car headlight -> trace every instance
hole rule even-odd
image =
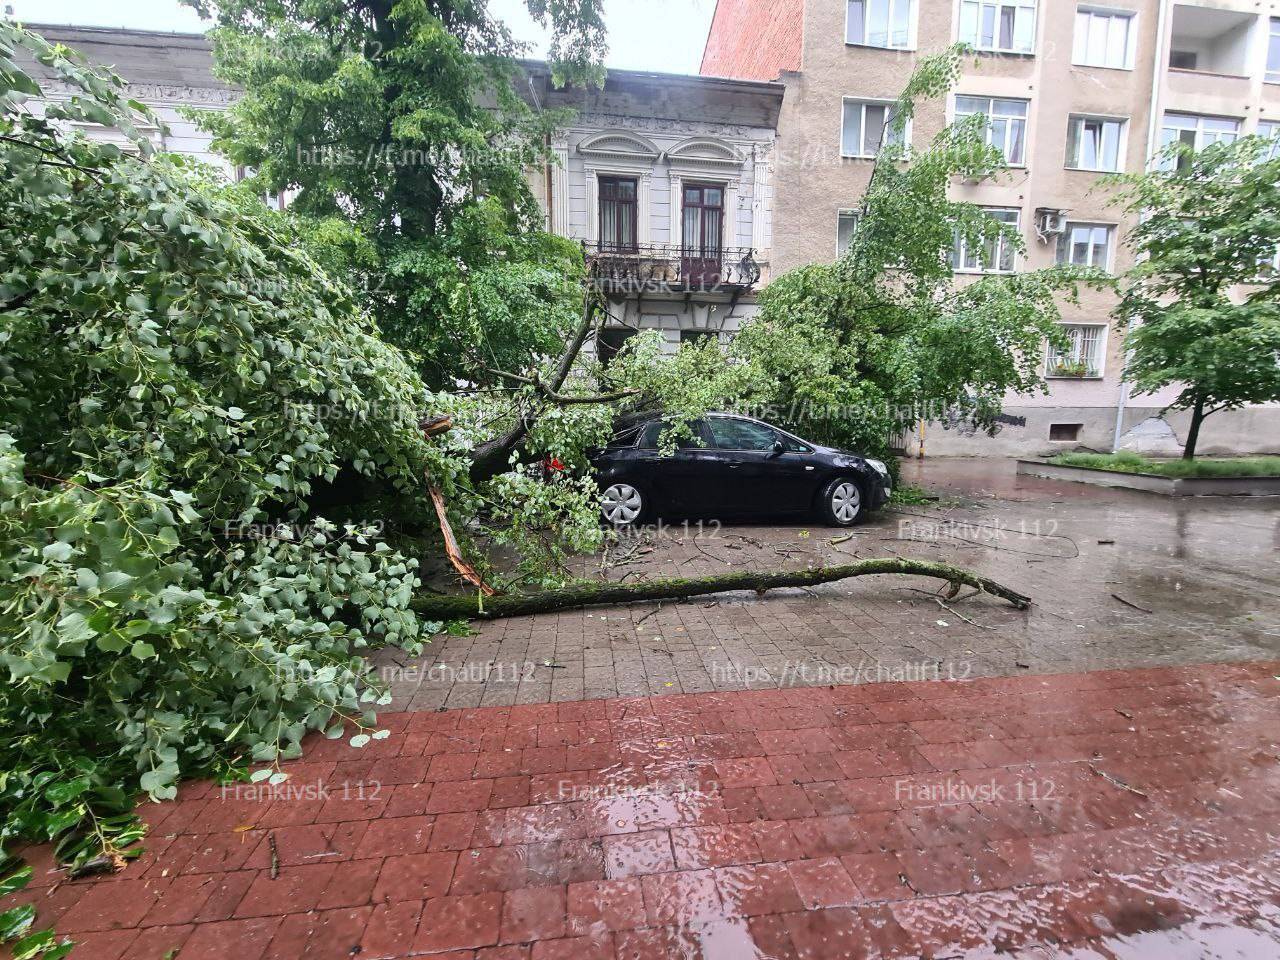
[[[889,472],[885,463],[875,459],[867,458],[865,462],[885,478],[889,478]]]

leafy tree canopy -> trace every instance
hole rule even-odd
[[[547,162],[547,137],[566,114],[540,111],[526,102],[517,57],[524,49],[483,3],[470,0],[359,0],[355,3],[233,0],[216,4],[215,55],[218,75],[242,88],[245,96],[226,113],[200,115],[216,136],[215,147],[235,163],[256,172],[254,183],[265,191],[289,194],[292,214],[310,220],[344,220],[369,241],[364,257],[348,260],[347,277],[361,292],[388,338],[418,353],[423,372],[434,386],[450,386],[460,375],[476,383],[490,379],[488,369],[518,369],[537,356],[557,353],[580,312],[581,252],[576,245],[540,232],[541,215],[528,185],[528,168]],[[558,79],[584,82],[597,79],[605,40],[599,0],[529,0],[529,12],[552,29],[552,55]],[[205,15],[213,11],[203,0],[188,0]]]
[[[1126,339],[1126,375],[1140,392],[1150,393],[1173,385],[1180,390],[1171,407],[1190,410],[1192,418],[1183,456],[1194,458],[1203,420],[1214,412],[1280,400],[1280,276],[1275,267],[1280,246],[1280,157],[1275,157],[1273,141],[1248,136],[1230,144],[1215,144],[1197,153],[1182,145],[1171,145],[1158,170],[1112,178],[1120,189],[1119,202],[1140,221],[1126,240],[1138,258],[1127,278],[1116,316],[1133,326]]]

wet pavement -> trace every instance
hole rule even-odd
[[[39,924],[78,939],[77,960],[449,957],[474,960],[945,957],[1091,958],[1276,958],[1280,953],[1280,507],[1276,501],[1185,501],[1014,476],[1007,462],[927,461],[923,479],[947,499],[878,518],[853,534],[817,527],[733,526],[695,540],[683,527],[620,544],[583,571],[610,578],[791,567],[895,554],[966,564],[1036,598],[1028,613],[983,597],[938,602],[928,581],[880,577],[758,597],[742,594],[525,618],[480,626],[473,636],[437,640],[424,658],[384,660],[397,709],[381,718],[390,735],[361,749],[314,737],[281,785],[187,783],[176,802],[147,806],[148,852],[117,876],[63,882],[45,849],[30,851]]]
[[[149,852],[118,876],[64,883],[39,860],[31,898],[44,922],[82,942],[74,956],[88,960],[449,957],[488,960],[912,957],[1271,958],[1280,955],[1280,662],[955,681],[894,683],[603,700],[388,715],[389,737],[356,752],[343,741],[315,740],[279,786],[187,784],[177,802],[148,807]]]
[[[889,555],[933,559],[974,569],[1034,598],[1036,606],[1024,613],[987,597],[939,605],[934,580],[880,576],[758,596],[742,592],[660,605],[648,603],[480,623],[472,636],[437,638],[420,659],[384,651],[380,669],[400,708],[466,707],[878,680],[1055,673],[1130,667],[1280,659],[1280,498],[1174,498],[1015,475],[1013,460],[939,459],[904,463],[904,481],[943,494],[943,501],[884,512],[850,531],[812,525],[674,524],[623,541],[612,549],[605,565],[594,559],[580,572],[611,580],[803,568]]]

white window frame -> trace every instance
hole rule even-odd
[[[1241,118],[1202,114],[1197,114],[1165,110],[1161,117],[1160,124],[1160,138],[1157,148],[1157,158],[1162,169],[1172,169],[1161,155],[1172,141],[1166,139],[1166,133],[1171,130],[1180,131],[1194,131],[1193,151],[1197,153],[1214,143],[1222,142],[1226,131],[1207,131],[1204,123],[1208,120],[1231,121],[1235,123],[1234,137],[1224,142],[1233,143],[1243,135]],[[1173,126],[1169,124],[1169,118],[1177,118],[1194,121],[1193,125]]]
[[[1006,167],[1017,168],[1025,167],[1029,143],[1030,99],[1016,97],[997,97],[981,95],[957,94],[952,105],[953,120],[957,120],[980,113],[988,119],[985,140],[990,145],[999,147]],[[1015,163],[1008,160],[1008,148],[1012,134],[1012,121],[1022,121],[1022,136],[1021,141],[1022,155]],[[1026,105],[1022,116],[1017,116],[993,113],[995,101],[1019,102]],[[987,101],[988,106],[986,110],[959,112],[959,99],[974,99]],[[1007,120],[1005,131],[1005,142],[1001,144],[992,144],[992,134],[994,130],[993,120]]]
[[[1007,237],[1000,235],[995,240],[995,249],[989,265],[981,266],[981,258],[978,259],[979,266],[969,267],[964,265],[969,253],[967,240],[957,232],[952,249],[952,272],[957,274],[978,275],[994,274],[1007,275],[1018,272],[1017,250],[1006,250]],[[1016,219],[1011,225],[1020,233],[1022,228],[1022,209],[1017,207],[983,206],[983,210],[991,214],[1000,213],[1015,213]],[[1007,270],[999,266],[1008,251],[1010,266]]]
[[[1093,172],[1120,172],[1124,170],[1127,153],[1127,137],[1129,126],[1129,118],[1096,114],[1073,113],[1068,115],[1067,143],[1069,148],[1071,141],[1071,126],[1077,121],[1096,121],[1117,124],[1119,128],[1117,142],[1116,166],[1112,168],[1101,166],[1091,167],[1080,165],[1078,156],[1073,160],[1070,156],[1066,157],[1064,164],[1066,169]],[[1083,153],[1078,149],[1084,139],[1077,137],[1077,153]]]
[[[1138,31],[1138,11],[1129,9],[1080,4],[1077,8],[1073,22],[1072,65],[1103,69],[1134,70]],[[1080,19],[1082,15],[1088,17],[1090,25],[1094,18],[1127,19],[1128,25],[1123,63],[1119,65],[1107,62],[1108,57],[1104,55],[1102,63],[1091,62],[1088,58],[1087,26],[1085,38],[1082,45],[1080,38]]]
[[[867,127],[866,120],[866,106],[885,107],[885,125],[882,133],[880,150],[884,148],[889,132],[892,111],[896,101],[888,99],[844,96],[841,101],[839,140],[841,157],[847,159],[874,159],[880,151],[869,153],[865,151]],[[845,114],[846,108],[850,103],[859,105],[861,109],[860,122],[859,153],[845,153]],[[909,150],[911,142],[911,120],[908,118],[903,131],[903,146]]]
[[[957,37],[959,41],[968,44],[977,51],[1031,56],[1035,54],[1037,45],[1038,13],[1038,0],[960,0],[957,15]],[[1000,45],[999,38],[1000,14],[1003,7],[1014,8],[1013,46],[1005,47]],[[993,42],[989,45],[983,44],[981,39],[984,8],[993,8],[995,20],[993,34]],[[1029,45],[1024,48],[1017,46],[1018,24],[1027,10],[1030,17]],[[965,36],[965,13],[967,7],[977,7],[974,25],[974,34],[971,38]]]
[[[1105,231],[1105,249],[1104,262],[1100,264],[1094,263],[1085,264],[1109,273],[1113,271],[1117,232],[1115,224],[1089,221],[1068,221],[1055,251],[1055,261],[1062,265],[1071,265],[1072,230],[1076,228]],[[1090,242],[1091,249],[1095,247],[1091,237]],[[1064,250],[1067,255],[1065,260],[1062,256]]]
[[[864,4],[864,24],[863,39],[857,40],[849,39],[850,19],[849,14],[852,0],[845,0],[845,21],[844,38],[846,46],[854,46],[875,49],[902,50],[915,50],[917,39],[917,16],[918,4],[917,0],[882,0],[888,4],[887,36],[889,41],[885,44],[875,44],[870,42],[866,29],[867,23],[866,10],[874,0],[861,0]],[[907,6],[908,35],[904,44],[896,44],[892,42],[893,33],[891,26],[894,21],[894,13],[902,4]]]
[[[1275,121],[1259,121],[1255,134],[1271,141],[1272,145],[1268,154],[1261,159],[1265,160],[1280,159],[1280,120]]]
[[[1264,81],[1267,83],[1280,84],[1280,62],[1276,63],[1273,70],[1271,60],[1271,49],[1280,39],[1280,16],[1270,16],[1269,21],[1269,29],[1267,37],[1267,45],[1264,60]]]
[[[1092,358],[1094,362],[1094,369],[1083,377],[1077,377],[1067,374],[1053,374],[1055,360],[1064,355],[1057,354],[1051,343],[1046,343],[1045,362],[1045,378],[1057,380],[1097,380],[1104,379],[1109,338],[1109,325],[1105,323],[1086,323],[1061,323],[1060,326],[1068,330],[1077,329],[1081,330],[1090,329],[1099,331],[1096,343],[1096,357]],[[1077,351],[1074,346],[1070,355],[1066,355],[1068,359],[1078,359],[1075,355]]]
[[[846,218],[852,219],[853,223],[849,238],[851,243],[862,215],[862,210],[853,208],[841,208],[837,210],[836,227],[836,253],[837,259],[842,258],[848,249],[848,245],[842,249],[840,236],[842,223]]]

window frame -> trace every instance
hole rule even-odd
[[[1265,83],[1274,84],[1280,84],[1280,16],[1270,16],[1269,21],[1269,29],[1267,35],[1267,45],[1264,60],[1263,78]],[[1272,52],[1276,53],[1276,62],[1273,69],[1272,58]]]
[[[1096,343],[1097,357],[1092,372],[1080,377],[1067,374],[1056,374],[1052,372],[1052,365],[1059,355],[1055,353],[1052,343],[1045,341],[1044,374],[1046,379],[1059,380],[1101,380],[1105,378],[1105,373],[1110,323],[1082,322],[1061,322],[1059,326],[1068,329],[1091,329],[1100,331]]]
[[[1272,142],[1270,153],[1262,159],[1266,161],[1280,158],[1280,120],[1259,120],[1254,134]],[[1263,127],[1267,128],[1265,132]]]
[[[1131,9],[1084,3],[1077,5],[1073,25],[1071,64],[1075,66],[1102,69],[1133,71],[1135,69],[1137,45],[1139,11]],[[1086,36],[1081,56],[1077,56],[1077,45],[1076,41],[1081,14],[1089,16],[1091,21],[1093,17],[1104,17],[1110,19],[1126,19],[1128,23],[1123,63],[1118,66],[1107,63],[1092,63],[1087,60],[1088,45]]]
[[[854,208],[838,208],[836,222],[836,256],[838,260],[846,254],[853,241],[853,235],[862,216],[862,210]],[[848,244],[841,250],[841,229],[842,221],[849,219],[853,221]]]
[[[987,118],[986,144],[996,146],[991,142],[994,129],[994,121],[1001,120],[1006,121],[1005,134],[1005,144],[1000,147],[1007,168],[1025,168],[1029,139],[1030,117],[1030,98],[964,94],[956,94],[952,101],[952,115],[955,122],[962,118],[980,114]],[[1013,128],[1012,123],[1007,121],[1022,121],[1021,156],[1016,162],[1009,162],[1007,148]],[[1024,104],[1024,113],[1020,116],[993,113],[995,101],[1016,102]],[[988,101],[988,109],[984,110],[960,112],[959,99]]]
[[[905,4],[907,8],[907,37],[904,45],[896,45],[891,42],[887,44],[876,44],[869,42],[867,28],[867,9],[874,0],[845,0],[845,13],[844,42],[846,47],[850,46],[868,49],[906,51],[915,51],[917,42],[917,22],[918,0],[885,0],[889,8],[887,27],[894,22],[894,11],[899,4]],[[854,2],[860,2],[864,4],[863,40],[850,40],[850,9]],[[885,33],[891,40],[893,31],[889,28]]]
[[[1037,49],[1037,33],[1039,25],[1039,0],[958,0],[956,15],[956,35],[958,41],[969,44],[976,51],[985,53],[1008,54],[1018,56],[1035,56]],[[1025,50],[1016,46],[1004,47],[999,44],[999,31],[1000,13],[1002,7],[1012,7],[1014,11],[1014,22],[1012,38],[1017,38],[1018,11],[1030,9],[1031,13],[1030,46]],[[983,13],[986,6],[996,9],[992,45],[987,47],[981,43]],[[971,5],[976,6],[978,11],[974,37],[968,40],[963,36],[965,7]]]
[[[841,159],[851,159],[874,160],[885,147],[895,100],[844,95],[841,99],[839,138]],[[845,126],[847,107],[851,104],[857,104],[860,108],[859,131],[859,150],[865,150],[867,126],[866,121],[866,110],[868,106],[885,108],[885,122],[881,134],[880,146],[875,153],[845,153]],[[902,146],[909,151],[911,142],[911,121],[909,117],[904,128]]]
[[[1010,275],[1018,272],[1017,250],[1009,251],[1010,268],[1004,269],[998,265],[1004,258],[1006,239],[1003,235],[996,238],[996,250],[990,266],[981,266],[981,257],[977,260],[979,267],[968,267],[964,265],[968,252],[968,244],[965,238],[957,232],[952,243],[952,273],[968,275]],[[992,206],[982,206],[981,209],[990,215],[996,213],[1013,213],[1017,216],[1012,224],[1020,234],[1022,230],[1022,209],[1018,207]]]
[[[1124,170],[1127,151],[1127,139],[1130,117],[1113,116],[1098,114],[1068,113],[1068,126],[1066,144],[1067,152],[1064,162],[1064,168],[1068,170],[1103,173],[1118,173]],[[1104,124],[1113,123],[1118,125],[1116,164],[1115,168],[1091,167],[1080,165],[1078,155],[1074,164],[1069,153],[1072,141],[1071,126],[1079,120],[1082,125],[1090,121],[1097,121]],[[1083,142],[1083,137],[1076,137],[1077,154],[1081,154],[1080,146]]]
[[[1165,110],[1160,117],[1160,138],[1153,161],[1159,169],[1168,170],[1176,169],[1176,165],[1171,167],[1167,165],[1163,156],[1164,152],[1173,141],[1165,138],[1166,132],[1170,130],[1181,131],[1192,131],[1194,135],[1192,146],[1193,152],[1198,153],[1213,143],[1222,142],[1216,135],[1211,143],[1204,142],[1204,137],[1207,132],[1222,134],[1226,131],[1206,131],[1204,120],[1230,121],[1235,123],[1234,137],[1228,143],[1233,143],[1243,137],[1243,118]],[[1169,117],[1188,118],[1195,120],[1195,125],[1191,127],[1181,126],[1169,127],[1168,122]]]
[[[1112,274],[1116,248],[1117,224],[1111,223],[1076,220],[1068,220],[1061,238],[1056,246],[1055,253],[1055,263],[1059,265],[1075,265],[1070,257],[1070,253],[1072,246],[1071,235],[1073,228],[1086,228],[1092,230],[1104,230],[1106,234],[1104,264],[1087,263],[1082,266],[1091,266]],[[1060,257],[1064,250],[1069,254],[1065,260]],[[1091,250],[1093,246],[1091,238],[1090,243]]]
[[[626,254],[638,252],[639,240],[639,177],[634,175],[597,172],[597,248],[604,253]],[[631,239],[629,246],[605,240],[605,211],[608,204],[631,207],[630,227]],[[604,188],[606,183],[617,184],[623,182],[630,183],[632,188],[632,196],[630,200],[620,200],[616,198],[606,200]]]

